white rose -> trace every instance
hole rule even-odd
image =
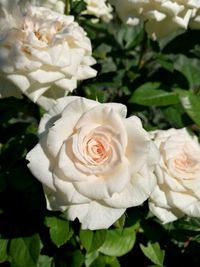
[[[108,22],[113,18],[113,17],[112,13],[113,9],[109,3],[108,4],[106,0],[84,0],[84,1],[86,4],[86,12],[85,10],[84,14],[92,15],[98,18],[101,18],[103,21]]]
[[[126,108],[124,105],[115,103],[103,104],[90,100],[78,97],[71,97],[69,96],[58,100],[56,105],[42,118],[39,127],[39,143],[27,154],[28,166],[35,177],[43,183],[44,188],[48,201],[48,208],[54,210],[59,210],[65,212],[69,220],[79,219],[84,229],[96,229],[107,228],[111,225],[125,212],[126,208],[142,204],[149,196],[155,184],[155,178],[153,172],[154,166],[158,159],[158,153],[149,137],[147,133],[142,127],[140,119],[134,116],[126,119]]]
[[[65,9],[65,2],[67,1],[63,0],[59,0],[61,1],[55,0],[33,0],[29,1],[32,5],[33,5],[46,7],[55,11],[63,14]],[[22,1],[26,1],[28,0],[19,0]]]
[[[91,43],[83,29],[75,22],[73,16],[67,16],[54,12],[46,8],[29,6],[25,13],[21,13],[17,8],[11,13],[4,9],[3,18],[1,15],[0,24],[1,29],[0,38],[0,69],[4,76],[18,86],[22,93],[26,95],[33,101],[41,105],[47,109],[53,105],[56,99],[63,96],[77,87],[77,80],[82,80],[96,76],[96,71],[90,67],[95,61],[91,56]],[[2,90],[0,87],[0,94],[2,94]]]
[[[125,1],[117,0],[111,0],[115,6],[117,12],[121,18],[123,20],[129,24],[135,25],[139,23],[140,21],[145,22],[145,27],[148,34],[154,39],[162,38],[174,32],[179,29],[187,29],[190,21],[196,16],[196,14],[200,8],[200,1],[198,0],[150,0],[123,0]]]
[[[20,5],[21,7],[25,7],[31,4],[31,5],[45,7],[49,8],[55,11],[63,14],[64,13],[65,5],[65,0],[29,0],[0,0],[0,4],[3,6],[7,8],[11,8],[15,5]]]
[[[157,131],[152,133],[154,141],[160,152],[160,161],[156,168],[155,172],[157,179],[157,185],[151,196],[149,203],[150,210],[161,220],[165,223],[175,220],[185,214],[191,216],[200,217],[200,145],[196,136],[190,135],[185,128],[177,130],[175,129]]]

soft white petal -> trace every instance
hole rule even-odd
[[[55,191],[55,188],[53,182],[52,174],[52,170],[50,165],[50,161],[45,154],[40,144],[37,144],[26,156],[26,158],[29,162],[27,166],[35,177],[42,183],[52,190]]]
[[[79,171],[76,167],[74,163],[74,160],[73,155],[71,150],[71,146],[69,146],[65,143],[60,150],[58,160],[58,165],[55,167],[54,172],[57,173],[57,174],[59,178],[64,180],[65,181],[77,182],[79,181],[81,182],[91,180],[92,182],[92,179],[96,179],[96,176],[94,175],[87,175]]]
[[[62,180],[54,174],[53,173],[54,185],[57,191],[56,194],[57,195],[60,197],[65,204],[65,205],[74,204],[78,204],[87,203],[92,201],[82,195],[76,191],[72,183],[71,182],[67,182],[63,180]]]
[[[92,68],[88,66],[81,65],[78,69],[76,77],[77,77],[77,80],[82,80],[95,77],[97,75],[97,71]]]
[[[105,229],[109,228],[114,222],[120,218],[125,211],[125,209],[115,209],[104,206],[94,201],[89,204],[77,205],[71,205],[67,211],[67,215],[70,220],[74,220],[77,217],[82,224],[82,229],[91,229],[89,230]]]
[[[103,178],[99,177],[97,177],[90,180],[81,182],[75,182],[74,185],[77,191],[81,194],[93,200],[99,200],[110,197],[109,196],[108,189],[107,190],[106,182]]]
[[[44,115],[41,119],[39,126],[39,131],[38,129],[39,134],[40,134],[44,132],[49,129],[58,118],[60,115],[61,117],[61,112],[66,108],[68,104],[75,100],[79,99],[79,97],[77,96],[68,96],[58,99],[53,101],[55,101],[55,105],[54,105],[49,109],[48,113],[44,114]]]
[[[196,197],[191,195],[186,192],[186,193],[175,192],[173,191],[169,191],[168,193],[167,191],[167,196],[168,202],[170,206],[178,208],[183,211],[189,206],[196,202],[197,201]]]
[[[124,208],[136,206],[141,205],[144,201],[150,197],[150,195],[154,188],[156,183],[155,178],[155,177],[151,171],[150,173],[147,166],[145,166],[141,171],[141,173],[136,174],[132,177],[131,181],[121,193],[115,193],[111,198],[105,199],[102,201],[107,205],[108,205],[112,207],[120,208]]]
[[[149,208],[152,213],[161,220],[164,224],[167,223],[174,221],[183,216],[184,214],[177,210],[173,209],[167,209],[157,206],[156,206],[154,202],[149,202]]]
[[[26,76],[17,74],[9,74],[11,75],[7,75],[7,78],[13,82],[16,86],[18,86],[21,91],[24,92],[30,87],[30,82],[27,78]]]
[[[65,79],[67,78],[61,79],[55,82],[56,85],[64,89],[64,90],[72,92],[77,86],[77,81],[75,77],[70,78],[72,79]]]
[[[66,76],[60,72],[56,71],[52,71],[50,70],[48,71],[39,69],[35,71],[28,74],[29,77],[35,81],[39,82],[40,83],[50,83],[56,81],[60,79],[62,79]]]
[[[149,154],[150,146],[150,142],[149,137],[147,133],[142,127],[141,122],[137,122],[140,120],[137,117],[133,116],[129,118],[124,120],[124,124],[127,132],[128,140],[128,144],[126,148],[126,156],[128,159],[130,163],[130,167],[131,171],[132,174],[136,173],[144,164],[146,162],[148,154]]]

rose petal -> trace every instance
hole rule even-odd
[[[71,205],[67,211],[67,215],[70,220],[75,220],[77,217],[82,224],[82,229],[91,229],[89,230],[105,229],[109,228],[116,220],[120,218],[125,211],[125,209],[115,209],[108,207],[102,205],[96,202],[92,201],[90,204],[78,205]]]
[[[161,220],[164,224],[167,223],[174,221],[183,216],[184,214],[178,210],[174,209],[166,209],[155,205],[155,203],[151,202],[149,204],[149,208],[151,212]]]
[[[137,206],[143,203],[149,197],[155,186],[155,176],[150,172],[149,171],[147,166],[146,166],[142,169],[141,173],[136,174],[131,178],[131,182],[127,184],[126,188],[120,193],[115,193],[111,198],[105,199],[104,198],[103,203],[112,207],[121,208]]]
[[[132,174],[136,173],[144,164],[147,158],[148,153],[150,148],[150,141],[148,136],[144,129],[142,127],[141,123],[137,117],[133,116],[123,121],[125,122],[124,123],[126,130],[128,138],[128,145],[126,149],[126,156],[129,160],[131,164],[130,165],[130,169]]]
[[[55,191],[55,187],[53,183],[52,172],[50,164],[50,161],[45,154],[40,144],[37,144],[26,156],[26,158],[29,162],[27,166],[28,166],[34,176],[38,178],[37,179],[49,188],[54,191]]]
[[[53,174],[54,184],[55,187],[57,191],[57,194],[55,195],[62,195],[62,202],[64,202],[66,206],[72,203],[75,204],[79,204],[86,203],[90,202],[90,200],[77,192],[74,187],[72,183],[61,180],[60,178],[55,175],[57,174]]]

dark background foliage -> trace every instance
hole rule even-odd
[[[60,213],[47,211],[42,186],[31,174],[26,166],[25,154],[38,142],[37,131],[38,124],[44,111],[25,97],[18,99],[10,97],[0,100],[0,243],[0,266],[17,267],[112,267],[183,266],[200,267],[200,219],[185,217],[172,223],[162,225],[148,210],[148,202],[141,206],[129,209],[109,230],[100,230],[96,231],[82,230],[78,221],[70,222]],[[127,26],[121,23],[117,17],[109,23],[91,23],[91,16],[80,16],[80,12],[84,7],[83,2],[73,4],[71,12],[79,23],[87,32],[91,40],[93,48],[93,54],[97,61],[95,67],[98,71],[98,77],[81,82],[73,94],[82,96],[104,102],[119,102],[127,105],[129,115],[135,114],[141,118],[144,126],[148,130],[187,127],[199,137],[200,125],[200,31],[194,30],[189,30],[158,42],[152,41],[146,34],[142,24],[136,27]]]

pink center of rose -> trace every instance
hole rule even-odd
[[[101,163],[108,159],[108,158],[110,154],[111,153],[109,144],[104,141],[106,140],[101,140],[103,139],[97,137],[93,137],[88,140],[86,146],[86,153],[93,161],[97,163]]]
[[[190,156],[186,154],[183,154],[181,155],[177,158],[174,160],[175,166],[177,169],[184,170],[191,169],[191,170],[196,166],[198,162]]]

